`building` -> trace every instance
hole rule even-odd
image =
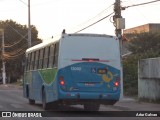
[[[135,27],[129,29],[125,29],[123,32],[123,42],[122,53],[125,57],[125,55],[129,55],[131,53],[128,49],[129,42],[131,37],[134,37],[134,35],[132,34],[137,33],[149,32],[152,33],[160,33],[160,23],[150,23],[148,24],[147,24]]]
[[[138,33],[147,32],[160,33],[160,23],[151,23],[143,25],[128,29],[125,29],[123,32],[123,34],[127,34]]]

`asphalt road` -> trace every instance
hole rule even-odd
[[[116,115],[119,116],[126,116],[134,113],[134,114],[138,113],[139,114],[144,112],[143,111],[160,111],[160,104],[147,103],[141,102],[136,102],[135,100],[131,99],[124,99],[120,101],[113,106],[107,106],[101,105],[100,110],[102,112],[87,112],[83,111],[83,106],[79,105],[73,106],[63,106],[58,109],[58,113],[57,110],[53,110],[45,112],[44,111],[42,108],[42,107],[41,103],[36,102],[36,104],[35,105],[31,105],[27,102],[29,101],[23,97],[23,92],[22,88],[17,87],[9,85],[3,86],[5,85],[0,85],[0,111],[10,111],[14,112],[18,111],[19,112],[32,111],[41,112],[46,115],[46,114],[53,117],[32,118],[22,118],[18,117],[14,118],[7,118],[9,117],[3,118],[1,116],[0,120],[23,120],[21,119],[28,120],[48,120],[52,119],[61,120],[80,120],[84,119],[89,120],[108,120],[116,120],[114,119],[123,120],[127,119],[126,120],[130,119],[135,120],[158,120],[158,117],[127,117],[129,118],[123,117],[112,117]],[[136,112],[138,111],[142,111],[142,112]],[[135,112],[132,113],[132,111],[133,111]],[[131,111],[131,112],[127,112],[130,111]],[[149,113],[151,112],[146,112]]]

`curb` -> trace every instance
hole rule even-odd
[[[135,102],[136,100],[132,98],[129,98],[125,97],[121,99],[120,98],[119,102]]]

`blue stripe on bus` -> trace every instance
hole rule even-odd
[[[118,100],[120,95],[120,84],[117,88],[113,86],[113,82],[118,81],[116,80],[121,80],[116,78],[120,78],[120,70],[117,69],[109,65],[103,64],[104,63],[90,62],[83,62],[81,63],[76,63],[58,70],[56,77],[53,83],[49,85],[45,84],[43,79],[38,71],[34,71],[27,73],[27,74],[32,76],[32,80],[31,82],[31,78],[26,79],[27,83],[31,85],[29,88],[33,90],[30,90],[30,98],[36,100],[41,101],[42,96],[41,95],[42,86],[44,83],[46,92],[47,102],[52,102],[61,99],[77,99],[77,95],[80,95],[80,99],[99,99],[99,96],[102,95],[101,99],[112,100]],[[62,85],[61,87],[59,84],[59,79],[58,81],[59,76],[64,76],[65,82],[65,90]],[[107,73],[103,74],[98,74],[98,69],[103,70],[107,69],[108,71]]]
[[[61,100],[62,98],[64,99],[68,97],[68,96],[66,95],[70,93],[68,92],[75,93],[68,98],[74,98],[74,96],[76,96],[76,93],[80,93],[81,94],[82,92],[82,99],[97,98],[96,96],[100,94],[98,93],[103,93],[105,97],[109,92],[109,96],[104,98],[109,99],[113,98],[118,99],[120,94],[120,85],[119,83],[119,87],[117,88],[114,87],[114,82],[117,81],[120,83],[120,75],[120,70],[117,69],[109,65],[103,64],[104,63],[90,62],[83,62],[79,63],[76,63],[66,67],[62,68],[58,71],[58,76],[63,76],[65,81],[65,87],[63,86],[60,87],[59,93]],[[105,70],[105,69],[109,70],[104,74],[100,74],[99,75],[98,70]],[[112,97],[110,97],[111,94]]]

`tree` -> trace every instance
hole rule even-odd
[[[148,54],[152,53],[151,58],[153,54],[154,55],[156,56],[160,54],[160,34],[156,33],[149,33],[143,32],[145,33],[135,34],[131,35],[135,37],[131,37],[131,40],[128,48],[132,53],[137,54],[142,54],[144,55],[145,53],[146,58],[148,56],[149,57],[150,55]],[[147,55],[146,57],[146,53]]]
[[[7,77],[10,77],[14,79],[11,79],[11,82],[15,80],[23,75],[23,68],[22,64],[24,63],[25,57],[25,52],[28,47],[28,41],[27,43],[28,35],[28,29],[26,25],[23,25],[19,24],[12,20],[8,20],[4,21],[0,21],[0,29],[3,29],[4,31],[5,48],[5,52],[2,57],[2,52],[1,55],[1,59],[0,57],[1,61],[3,57],[4,61],[5,59],[6,65],[6,69]],[[32,25],[31,28],[32,28],[31,32],[32,36],[32,46],[36,44],[41,43],[41,39],[38,38],[38,32],[35,26]],[[1,42],[0,41],[0,46],[2,46]],[[0,66],[1,67],[2,67],[1,63]]]
[[[151,58],[156,57],[160,57],[160,34],[156,33],[141,33],[139,34],[134,34],[130,35],[130,40],[128,48],[133,54],[129,56],[123,60],[124,80],[124,88],[125,94],[130,95],[136,95],[138,92],[138,61],[141,59]]]

